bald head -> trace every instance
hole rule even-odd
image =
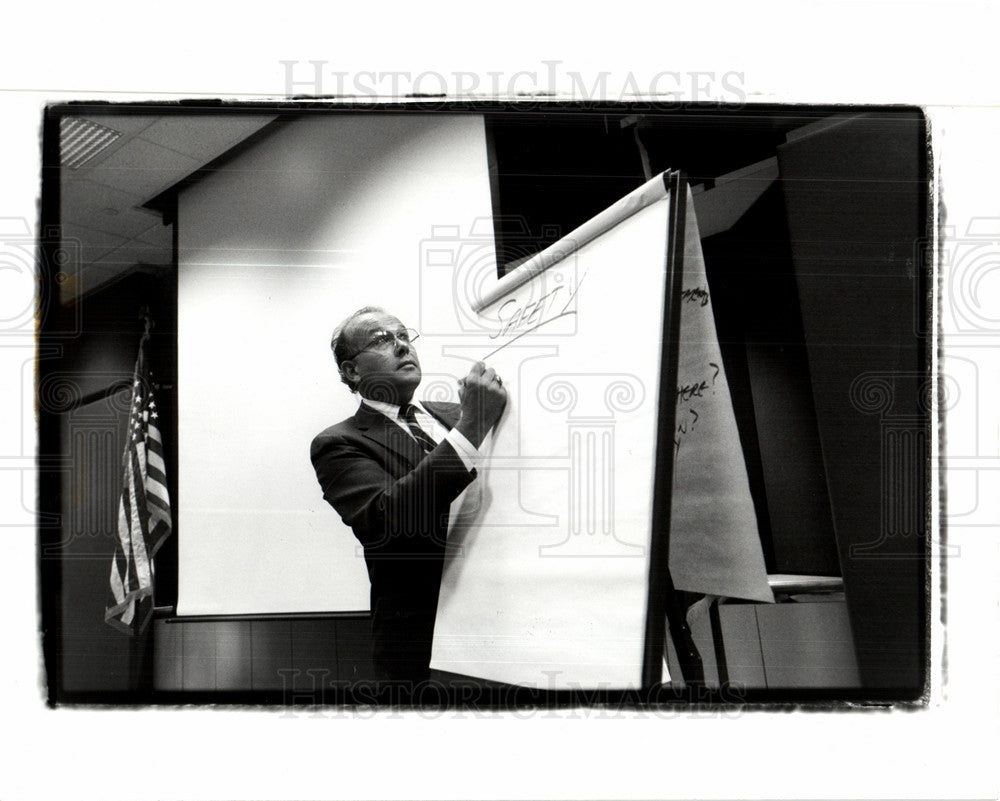
[[[354,392],[360,393],[363,397],[402,405],[409,402],[422,377],[418,356],[412,345],[408,331],[401,321],[380,307],[366,306],[348,316],[334,331],[331,341],[331,345],[342,380]]]

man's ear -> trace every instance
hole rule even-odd
[[[350,360],[346,360],[341,363],[340,368],[340,372],[343,378],[351,385],[356,385],[360,378],[360,376],[356,368],[354,361]]]

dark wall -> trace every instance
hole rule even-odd
[[[135,693],[149,687],[148,634],[132,638],[103,622],[108,597],[111,561],[117,539],[117,512],[121,490],[121,461],[130,400],[130,385],[144,322],[138,312],[147,306],[156,324],[146,351],[157,381],[163,388],[158,394],[169,465],[176,464],[176,417],[174,407],[176,304],[173,278],[159,278],[146,274],[134,274],[59,311],[64,321],[72,319],[75,325],[52,329],[75,333],[50,341],[39,387],[42,454],[56,470],[58,497],[45,499],[56,514],[41,529],[41,572],[43,597],[56,604],[46,607],[46,649],[52,701],[83,699],[94,693]],[[158,584],[162,589],[155,602],[170,604],[176,583],[176,542],[169,539],[156,560]],[[176,499],[176,475],[168,475],[169,490]]]
[[[634,110],[583,111],[562,109],[551,113],[506,111],[486,114],[498,259],[502,272],[551,244],[646,181],[645,167],[652,175],[669,170],[682,170],[690,182],[711,185],[715,178],[772,156],[787,132],[830,115],[831,110],[818,108],[694,109],[662,109],[655,112],[640,105]]]
[[[768,571],[774,573],[839,576],[840,572],[813,401],[781,181],[776,183],[728,230],[702,241],[720,342],[746,459]]]
[[[621,126],[622,115],[575,113],[510,113],[486,116],[486,128],[491,162],[490,166],[497,262],[503,274],[531,255],[552,244],[644,182],[643,166],[632,131]]]
[[[872,113],[789,143],[778,150],[812,384],[835,529],[862,678],[867,686],[919,693],[926,675],[926,616],[924,583],[927,566],[927,477],[929,449],[929,375],[920,321],[927,298],[921,268],[913,258],[926,228],[925,127],[919,114],[886,116]]]

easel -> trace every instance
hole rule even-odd
[[[675,454],[676,398],[680,340],[680,324],[687,197],[687,180],[680,171],[672,171],[667,175],[668,189],[671,199],[665,270],[670,279],[665,290],[660,373],[659,416],[657,431],[657,451],[653,494],[652,531],[661,533],[651,540],[645,644],[642,675],[644,688],[651,689],[662,683],[662,667],[666,651],[667,621],[677,654],[685,684],[702,684],[704,680],[703,665],[686,620],[684,605],[674,586],[669,567],[669,542]]]

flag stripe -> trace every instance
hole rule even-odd
[[[147,500],[155,503],[162,508],[169,508],[169,495],[165,485],[153,479],[147,479],[147,490],[146,494]]]
[[[119,524],[119,537],[121,548],[121,554],[116,554],[116,558],[123,562],[121,572],[123,585],[127,594],[133,589],[132,582],[131,544],[132,530],[130,526],[131,516],[131,504],[129,495],[127,491],[128,474],[127,472],[124,479],[126,483],[122,496]]]
[[[147,507],[150,518],[148,525],[150,530],[160,521],[169,524],[170,510],[168,501],[151,494],[147,494]]]
[[[146,551],[146,539],[148,535],[148,513],[145,509],[144,496],[142,500],[142,507],[139,506],[139,494],[146,495],[142,489],[141,478],[138,469],[134,469],[131,477],[130,492],[136,500],[133,510],[133,534],[131,541],[133,559],[140,588],[150,585],[149,563]],[[136,529],[140,532],[140,536],[135,536]]]
[[[147,472],[146,467],[146,453],[145,444],[141,442],[135,442],[133,445],[135,452],[132,462],[134,473],[136,470],[139,474],[142,486],[146,485],[145,484]]]
[[[158,474],[158,477],[165,480],[165,464],[161,452],[157,449],[149,448],[147,451],[147,458],[148,462],[147,466],[149,475]]]
[[[111,569],[110,582],[113,597],[118,605],[122,603],[126,596],[125,590],[117,561],[115,558],[112,563]]]
[[[149,480],[146,485],[146,497],[147,503],[151,503],[159,506],[164,509],[169,509],[169,496],[166,488],[163,484]]]

